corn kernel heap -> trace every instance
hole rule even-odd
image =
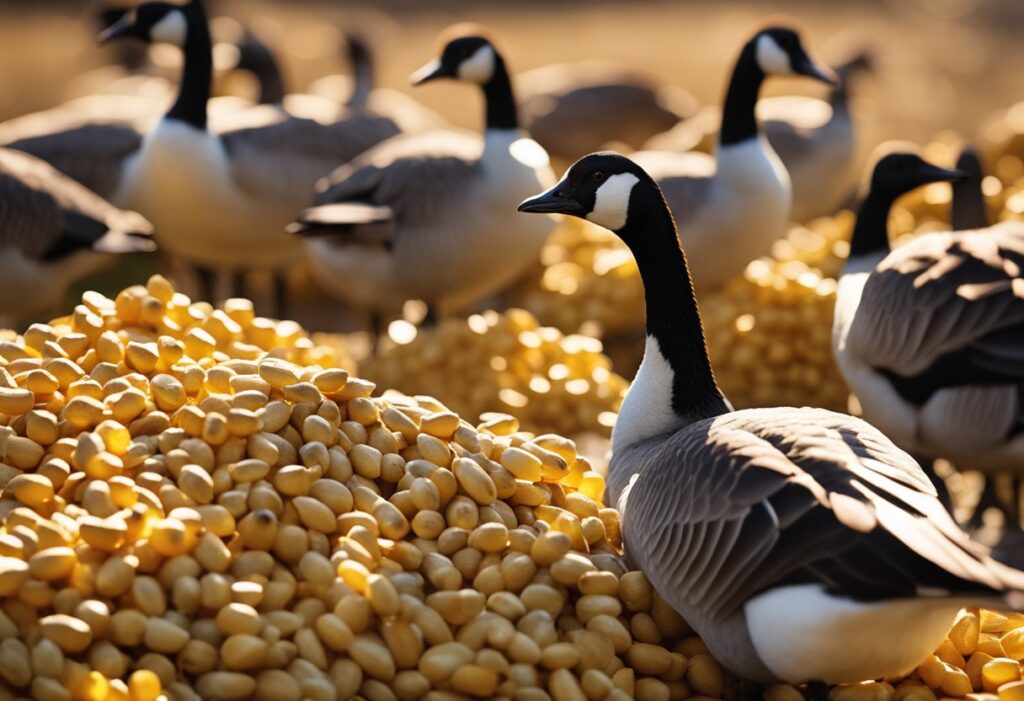
[[[0,699],[274,699],[452,699],[480,697],[535,699],[682,699],[692,694],[721,699],[729,693],[720,668],[688,626],[654,593],[644,576],[622,565],[618,512],[599,505],[604,483],[566,438],[522,433],[513,417],[497,414],[475,428],[431,398],[371,399],[372,384],[319,364],[331,360],[291,325],[262,323],[241,300],[216,311],[181,297],[160,277],[131,289],[112,301],[90,292],[74,314],[0,345]]]
[[[541,326],[533,315],[517,308],[501,313],[490,311],[465,320],[447,319],[435,330],[418,330],[403,321],[392,325],[391,336],[402,342],[388,345],[377,357],[366,360],[362,372],[376,383],[408,393],[438,396],[462,416],[478,416],[494,408],[517,417],[527,431],[553,430],[571,436],[586,431],[608,436],[628,381],[611,371],[611,361],[603,355],[600,341],[580,335],[564,335],[555,328]]]
[[[834,362],[830,342],[837,275],[844,259],[853,218],[848,211],[836,217],[816,220],[806,227],[795,227],[773,247],[773,256],[752,262],[741,277],[731,280],[724,288],[702,295],[701,304],[712,365],[721,388],[737,408],[764,406],[807,405],[846,411],[848,391]]]
[[[579,332],[599,337],[643,327],[644,291],[634,259],[628,249],[615,235],[603,228],[575,219],[567,219],[552,234],[541,255],[541,266],[512,292],[512,303],[533,312],[542,323],[558,328],[567,333]]]

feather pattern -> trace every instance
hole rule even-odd
[[[1024,575],[992,560],[984,549],[972,543],[939,504],[934,489],[912,458],[863,421],[821,409],[748,409],[696,422],[673,434],[636,444],[612,456],[609,488],[623,514],[623,531],[628,553],[666,599],[701,631],[713,652],[736,644],[731,621],[743,615],[744,604],[766,592],[789,586],[817,584],[828,594],[870,604],[918,596],[920,589],[944,591],[948,596],[996,598],[1009,589],[1024,590]],[[625,469],[634,472],[628,487],[616,491],[615,473]],[[757,676],[757,669],[735,671]]]
[[[7,149],[0,149],[0,224],[0,248],[16,249],[28,257],[38,259],[60,258],[80,249],[90,249],[99,245],[113,247],[112,238],[120,238],[132,234],[145,235],[150,233],[150,227],[142,217],[116,208],[78,183],[58,172],[46,163],[27,154]],[[148,240],[142,239],[134,243],[135,250],[149,250],[152,246]],[[132,244],[125,242],[125,250],[132,250]]]
[[[1018,343],[1024,333],[1024,283],[1019,272],[1024,264],[1024,223],[1006,222],[983,230],[929,234],[895,250],[887,256],[866,281],[847,338],[848,352],[868,361],[870,365],[902,379],[925,375],[931,388],[977,384],[1021,384],[1024,380],[1024,345]]]

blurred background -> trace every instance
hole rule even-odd
[[[870,129],[862,132],[864,148],[877,139],[902,138],[921,142],[945,127],[971,131],[993,108],[1004,107],[1024,96],[1019,67],[1024,63],[1024,4],[1018,0],[835,0],[702,2],[698,0],[611,2],[588,0],[541,2],[376,0],[369,2],[282,0],[210,0],[210,16],[229,15],[245,22],[278,51],[291,89],[299,90],[321,76],[346,71],[341,30],[364,32],[375,48],[379,84],[408,92],[458,125],[479,129],[479,111],[465,86],[439,84],[412,92],[407,76],[433,54],[439,30],[457,21],[475,21],[489,26],[501,41],[511,70],[520,72],[549,64],[593,58],[610,59],[656,71],[668,82],[688,89],[703,104],[718,103],[737,50],[755,27],[780,16],[797,20],[804,27],[808,44],[826,58],[865,45],[877,53],[878,76],[859,87],[858,121]],[[0,3],[0,118],[4,119],[58,104],[86,89],[76,78],[114,61],[113,48],[97,46],[94,15],[99,3],[7,0]],[[770,81],[767,94],[825,92],[807,81]],[[172,64],[180,58],[175,50],[167,50],[158,60]],[[256,91],[239,76],[232,91]]]

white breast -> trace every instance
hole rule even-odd
[[[864,419],[879,429],[904,450],[913,453],[921,451],[918,408],[905,400],[895,391],[888,379],[876,371],[867,359],[858,356],[852,352],[847,342],[847,336],[857,311],[862,292],[870,272],[877,264],[881,257],[849,262],[838,284],[832,337],[833,355],[848,385],[859,401]]]
[[[705,287],[720,284],[741,273],[749,262],[769,253],[773,244],[785,234],[791,203],[790,181],[783,166],[762,136],[719,148],[716,157],[717,167],[707,200],[689,221],[680,221],[680,234],[688,255],[693,261],[693,272],[699,287]]]
[[[396,281],[402,294],[411,297],[440,301],[450,308],[458,308],[505,288],[537,261],[542,247],[556,222],[551,216],[528,216],[515,211],[519,202],[548,188],[554,181],[544,150],[517,130],[489,130],[486,134],[478,178],[464,190],[451,193],[450,215],[422,230],[415,221],[402,224],[410,230],[402,233],[395,251],[395,269],[401,273]]]
[[[857,602],[827,594],[821,585],[808,584],[774,589],[750,600],[745,606],[748,629],[757,654],[774,675],[791,683],[819,680],[829,683],[853,682],[884,677],[903,677],[924,660],[944,639],[960,607],[959,603],[950,599],[902,599],[875,603]]]
[[[142,213],[154,226],[154,236],[162,249],[191,262],[218,269],[259,268],[273,269],[290,263],[300,254],[299,242],[285,233],[284,228],[296,213],[284,210],[272,196],[257,197],[243,191],[234,182],[227,154],[220,139],[208,130],[196,129],[179,120],[164,118],[147,135],[140,150],[127,164],[121,187],[114,198],[115,204]]]
[[[668,361],[661,352],[657,339],[648,335],[645,345],[645,351],[642,362],[622,404],[612,435],[613,450],[618,451],[645,439],[668,432],[679,425],[679,420],[672,407],[672,397],[674,373]]]

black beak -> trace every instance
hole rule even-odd
[[[423,66],[412,74],[410,78],[412,86],[418,86],[436,79],[446,77],[450,77],[451,74],[443,64],[440,59],[434,59]]]
[[[794,62],[793,68],[796,73],[825,83],[832,86],[839,85],[839,77],[832,69],[825,65],[820,63],[815,60],[805,52],[801,52],[801,54]]]
[[[128,36],[136,36],[135,21],[135,12],[125,12],[111,25],[102,31],[98,36],[99,43],[106,43],[112,40]]]
[[[958,169],[947,169],[929,164],[926,164],[920,168],[919,173],[923,182],[927,183],[936,182],[949,182],[953,183],[966,181],[970,176],[966,171]]]
[[[517,211],[528,213],[556,213],[568,215],[581,216],[585,213],[582,205],[564,193],[567,191],[567,184],[563,180],[547,191],[524,201],[517,207]]]

